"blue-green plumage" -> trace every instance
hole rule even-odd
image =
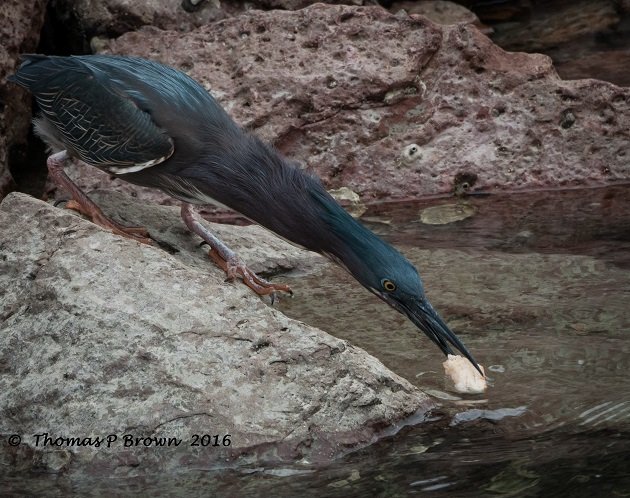
[[[51,147],[66,150],[68,154],[130,182],[160,189],[187,203],[202,204],[216,202],[231,208],[294,243],[327,256],[342,266],[365,287],[413,321],[445,353],[453,353],[453,347],[461,352],[478,368],[469,352],[433,309],[425,297],[422,282],[414,266],[394,248],[351,217],[326,191],[318,178],[302,170],[271,147],[237,125],[209,93],[197,82],[180,71],[145,59],[104,55],[69,57],[54,57],[26,55],[17,73],[9,79],[32,92],[42,112],[36,128]]]

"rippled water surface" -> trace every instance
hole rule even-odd
[[[444,199],[421,205],[398,204],[373,207],[366,216],[369,226],[399,247],[418,267],[423,277],[428,297],[488,372],[493,385],[484,396],[453,397],[444,385],[441,352],[408,321],[367,292],[341,270],[325,264],[313,274],[282,276],[295,290],[295,298],[282,300],[278,307],[288,315],[321,328],[367,350],[400,375],[436,396],[442,404],[433,422],[403,429],[400,433],[354,453],[327,467],[253,468],[239,471],[199,472],[139,479],[73,482],[56,479],[42,482],[42,487],[61,493],[77,491],[92,495],[137,492],[177,496],[194,494],[239,496],[358,496],[630,496],[630,238],[630,186],[608,188],[469,197],[465,200]],[[443,224],[454,211],[459,221]],[[424,209],[446,205],[442,213]]]
[[[446,220],[455,203],[473,216],[452,223],[433,225],[424,223],[427,205],[389,205],[366,215],[372,228],[394,243],[418,266],[431,301],[489,372],[493,385],[485,395],[444,402],[442,419],[431,427],[411,428],[391,439],[354,455],[335,467],[320,484],[343,495],[374,491],[384,496],[432,494],[523,496],[630,496],[630,240],[630,187],[498,195],[432,202],[431,206],[445,206]],[[321,276],[291,280],[297,297],[280,304],[286,314],[320,327],[366,349],[399,374],[436,395],[445,390],[441,354],[412,324],[365,291],[340,271],[329,267]]]

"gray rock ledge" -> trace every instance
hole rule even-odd
[[[196,237],[187,233],[175,208],[145,205],[120,195],[102,192],[92,196],[109,212],[128,224],[145,224],[152,234],[173,248],[170,253],[113,235],[77,215],[22,194],[10,194],[0,206],[0,439],[0,460],[6,468],[95,475],[137,475],[180,469],[288,462],[325,462],[372,442],[407,423],[420,421],[433,404],[423,393],[362,350],[313,327],[287,318],[239,283],[225,283],[223,273],[208,260]],[[221,234],[252,263],[253,270],[283,271],[304,264],[318,264],[318,257],[294,248],[257,227],[221,227]],[[161,438],[178,438],[179,446],[155,446]],[[11,447],[10,435],[19,435],[22,443]],[[55,444],[41,436],[37,446],[34,435],[47,433]],[[194,434],[219,437],[197,441]],[[117,438],[107,447],[109,435]]]

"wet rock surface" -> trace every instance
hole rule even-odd
[[[224,283],[224,275],[208,261],[195,236],[186,235],[174,208],[147,207],[106,193],[96,197],[108,213],[125,212],[124,223],[145,224],[156,239],[168,243],[173,254],[112,235],[75,215],[19,193],[6,197],[0,210],[0,366],[0,434],[20,434],[22,445],[1,444],[2,461],[14,470],[37,470],[55,473],[126,476],[194,468],[291,461],[328,461],[349,450],[367,444],[413,415],[421,416],[433,405],[424,394],[360,349],[305,324],[291,320],[262,301],[240,283]],[[250,259],[253,269],[264,269],[263,260],[278,268],[300,267],[301,261],[315,258],[251,228],[230,229],[233,241],[249,245],[254,238],[259,259]],[[110,446],[65,444],[63,438],[103,438],[117,436]],[[218,446],[193,445],[195,434],[218,435]],[[34,435],[46,433],[57,443],[35,445]],[[161,438],[182,440],[180,446],[154,447]]]
[[[420,212],[420,219],[424,224],[440,225],[457,222],[468,218],[472,216],[476,213],[476,209],[468,203],[464,202],[460,202],[456,204],[449,204],[427,207]]]

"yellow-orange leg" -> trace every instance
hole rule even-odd
[[[67,175],[63,170],[63,167],[68,158],[67,151],[61,151],[50,156],[47,161],[47,165],[50,176],[57,185],[71,194],[72,200],[68,202],[66,206],[87,216],[96,224],[114,233],[137,241],[146,244],[152,244],[148,231],[141,227],[126,227],[107,217],[103,212]]]
[[[258,276],[246,266],[244,262],[239,258],[237,254],[218,238],[197,219],[192,205],[188,203],[183,203],[181,209],[181,215],[186,225],[190,230],[198,235],[209,245],[211,249],[208,255],[217,265],[226,272],[227,280],[231,281],[239,276],[247,286],[259,295],[270,295],[271,303],[274,303],[277,291],[282,291],[292,294],[290,287],[284,284],[276,284],[269,282]]]

